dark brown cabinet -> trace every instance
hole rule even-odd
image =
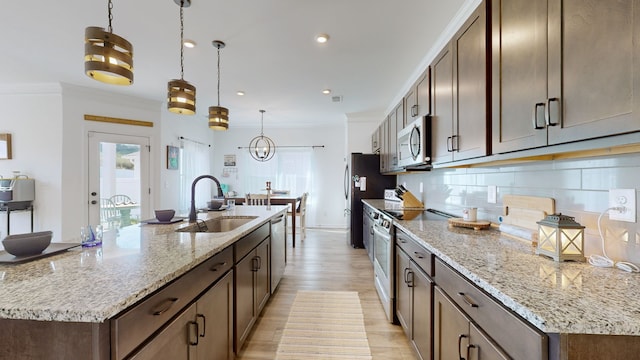
[[[488,70],[488,48],[486,4],[482,2],[431,64],[432,74],[431,106],[432,122],[432,147],[433,163],[435,164],[486,156],[490,149],[488,108],[489,90],[487,78]]]
[[[380,140],[380,172],[385,173],[390,171],[390,164],[389,135],[389,117],[387,116],[379,126]]]
[[[405,104],[405,114],[403,127],[420,117],[429,115],[430,111],[430,68],[428,68],[421,75],[412,87],[408,91],[404,98]]]
[[[270,295],[269,264],[269,238],[263,240],[236,263],[235,294],[236,303],[235,310],[235,351],[238,352],[242,346]]]
[[[458,308],[439,287],[435,287],[434,294],[434,360],[462,359],[467,360],[507,360],[511,358],[466,316],[465,313]]]
[[[405,333],[411,342],[420,359],[430,359],[432,350],[432,302],[433,282],[430,277],[432,266],[433,255],[421,247],[401,230],[396,229],[396,266],[395,270],[396,296],[396,315]]]
[[[140,360],[155,360],[206,359],[229,360],[234,358],[233,347],[233,323],[232,319],[233,309],[233,272],[230,271],[194,303],[186,309],[166,326],[149,342],[136,353],[131,359]]]
[[[625,133],[640,130],[640,101],[637,95],[640,90],[640,76],[637,71],[640,66],[640,47],[636,38],[640,32],[638,2],[633,0],[582,1],[578,0],[531,1],[521,0],[494,0],[492,4],[492,74],[493,153],[501,153]]]

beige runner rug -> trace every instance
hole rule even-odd
[[[301,359],[372,359],[365,329],[362,310],[359,297],[357,292],[335,291],[298,291],[295,298],[277,350],[276,360]]]

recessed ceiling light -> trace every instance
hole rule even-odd
[[[188,48],[194,48],[196,46],[196,42],[192,40],[186,39],[183,41],[183,45]]]
[[[320,34],[316,36],[316,42],[321,43],[326,43],[329,39],[329,35],[325,34]]]
[[[322,90],[322,93],[326,95],[330,94],[331,92],[331,90],[329,89],[326,89]]]
[[[245,92],[243,91],[238,91],[235,93],[239,96],[244,96],[245,94]]]

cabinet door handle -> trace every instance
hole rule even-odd
[[[416,117],[418,114],[418,105],[416,104],[411,107],[411,115],[412,117]]]
[[[257,256],[258,262],[258,269],[259,271],[262,267],[262,263],[261,258],[260,256]]]
[[[414,287],[414,272],[408,268],[405,270],[408,270],[405,275],[405,281],[408,287]]]
[[[472,359],[470,357],[470,349],[472,348],[476,348],[476,346],[472,344],[468,344],[470,345],[467,345],[467,349],[466,353],[467,359],[468,360]]]
[[[546,129],[544,125],[540,126],[538,121],[539,109],[542,108],[543,112],[543,116],[547,116],[544,113],[545,107],[545,103],[537,103],[534,105],[533,116],[532,114],[533,128],[536,130]]]
[[[419,259],[423,259],[425,258],[425,254],[415,251],[414,250],[414,255]]]
[[[460,334],[458,337],[458,345],[459,359],[462,360],[467,360],[462,356],[461,347],[462,339],[465,338],[467,338],[467,335],[463,334]]]
[[[458,135],[454,135],[450,138],[452,138],[452,152],[455,151],[459,151],[459,137]]]
[[[216,264],[210,268],[210,271],[215,272],[216,272],[222,267],[226,266],[227,262],[221,262]]]
[[[465,303],[473,308],[477,308],[478,306],[477,304],[473,302],[473,301],[468,295],[463,292],[459,292],[458,295],[462,297]]]
[[[199,342],[198,334],[199,330],[198,327],[198,323],[195,321],[190,321],[189,324],[189,335],[188,333],[189,341],[189,345],[193,346],[197,346]],[[191,330],[195,328],[195,333]],[[195,337],[195,341],[191,340]],[[192,334],[196,334],[193,337]]]
[[[453,138],[451,137],[447,137],[447,151],[449,152],[453,152],[453,147],[452,142]]]
[[[545,116],[546,124],[549,126],[555,126],[559,125],[559,121],[555,121],[555,122],[552,121],[551,110],[551,103],[553,102],[557,103],[557,109],[556,116],[557,114],[557,119],[560,119],[561,115],[561,105],[560,100],[561,99],[553,97],[555,98],[551,98],[547,99],[546,109]]]
[[[201,337],[205,337],[206,329],[206,317],[202,314],[197,314],[196,317],[196,321],[201,318],[202,320],[202,332],[198,334],[200,338]]]
[[[169,310],[179,299],[177,298],[169,298],[165,300],[164,300],[162,304],[165,305],[159,309],[152,312],[153,316],[158,316],[163,314]]]
[[[258,256],[254,256],[256,257],[252,258],[252,270],[253,272],[257,272],[259,269],[259,263]]]

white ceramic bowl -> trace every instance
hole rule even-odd
[[[27,256],[39,254],[48,247],[51,242],[52,235],[52,231],[44,231],[40,232],[28,233],[23,234],[9,235],[1,242],[7,252],[15,256]]]

